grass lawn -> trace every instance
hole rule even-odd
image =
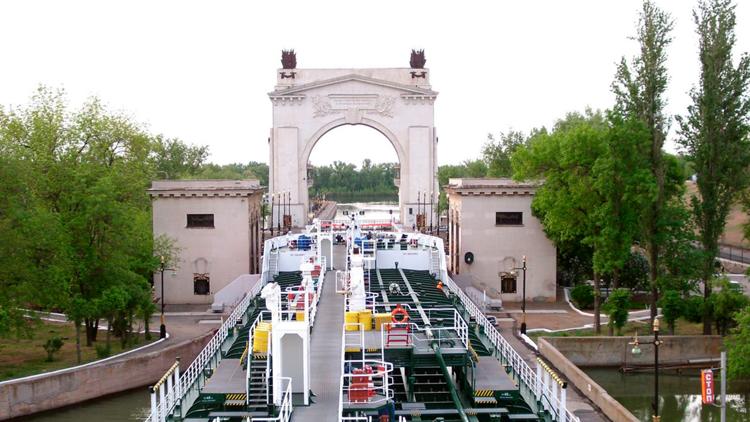
[[[543,332],[534,332],[528,334],[535,341],[540,337],[568,337],[591,336],[595,335],[593,328],[589,329],[575,330],[549,333]],[[702,335],[703,331],[703,327],[702,323],[692,323],[680,318],[675,325],[675,335]],[[648,321],[633,321],[626,324],[622,331],[623,336],[632,337],[637,331],[639,335],[652,335]],[[662,319],[660,329],[660,335],[668,335],[668,327]],[[602,324],[602,335],[606,336],[608,333],[608,325]]]
[[[77,365],[75,328],[72,323],[61,323],[45,321],[29,321],[32,327],[32,338],[0,338],[0,381],[15,378],[61,369]],[[91,347],[85,347],[85,335],[82,328],[82,345],[81,349],[82,363],[87,363],[98,359],[95,348],[96,344],[104,345],[106,332],[102,330],[98,333],[97,342]],[[54,356],[54,362],[46,362],[47,354],[43,347],[47,340],[56,336],[61,337],[64,342],[63,346]],[[122,350],[119,338],[111,337],[111,355],[147,344],[143,334],[139,334],[136,343]],[[153,335],[150,342],[158,340],[158,335]]]

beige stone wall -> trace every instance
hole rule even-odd
[[[130,357],[49,374],[27,380],[11,381],[0,384],[0,420],[8,419],[75,404],[103,396],[141,387],[145,388],[159,380],[164,373],[171,367],[177,357],[181,359],[181,371],[185,370],[214,334],[210,332],[202,336],[159,350]]]
[[[237,196],[177,196],[173,197],[155,196],[153,202],[153,236],[166,235],[175,240],[180,250],[180,262],[175,271],[164,271],[165,304],[209,304],[213,302],[213,295],[240,275],[257,272],[252,262],[256,257],[260,258],[259,233],[254,227],[253,216],[259,214],[261,194]],[[187,214],[214,214],[214,228],[187,228]],[[194,295],[193,278],[195,273],[209,273],[211,295]],[[155,294],[157,298],[161,298],[161,276],[158,272],[154,278]]]
[[[624,364],[654,364],[653,345],[644,344],[641,346],[642,354],[634,357],[630,352],[633,346],[627,343],[632,342],[632,337],[591,336],[593,337],[548,337],[543,340],[552,345],[574,364],[584,366],[620,366]],[[700,359],[719,358],[722,344],[722,336],[659,336],[663,343],[659,350],[659,360],[661,364],[678,363],[685,363],[689,360]],[[640,340],[644,342],[654,341],[652,336],[639,336]]]
[[[515,262],[515,267],[521,267],[523,255],[527,256],[527,270],[526,299],[534,301],[554,301],[556,296],[556,248],[546,236],[538,219],[531,214],[532,195],[459,195],[454,193],[449,195],[451,209],[458,218],[458,249],[456,258],[458,262],[458,274],[473,276],[475,287],[481,290],[495,290],[500,292],[500,279],[499,272],[508,271],[507,264]],[[495,212],[523,212],[523,226],[495,226]],[[501,298],[505,301],[520,301],[522,296],[522,272],[518,271],[517,294],[502,294]],[[464,263],[464,254],[469,251],[474,254],[475,261],[471,265]]]

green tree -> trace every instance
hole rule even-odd
[[[622,329],[626,324],[630,307],[630,299],[631,297],[629,289],[615,289],[609,296],[605,304],[604,308],[609,318],[608,325],[615,331],[617,336],[622,335]]]
[[[191,146],[177,139],[166,139],[161,136],[157,136],[152,142],[152,148],[151,157],[155,166],[155,176],[162,179],[178,179],[197,175],[209,154],[208,146]]]
[[[669,331],[671,335],[674,335],[676,322],[683,314],[685,305],[683,299],[678,291],[672,290],[668,290],[664,292],[659,301],[659,305],[662,309],[663,319],[667,322]]]
[[[655,183],[655,195],[644,205],[645,213],[643,220],[643,237],[650,264],[649,278],[651,291],[651,322],[656,318],[658,294],[658,280],[660,275],[662,248],[666,241],[663,230],[663,210],[669,198],[665,187],[666,179],[663,146],[669,124],[669,119],[664,110],[666,103],[665,95],[668,81],[666,62],[667,58],[666,50],[672,40],[670,33],[673,27],[673,22],[669,14],[661,10],[650,0],[643,1],[638,24],[636,39],[640,48],[639,53],[630,63],[623,57],[618,66],[613,88],[616,98],[616,109],[623,114],[642,121],[648,131],[648,145],[645,149],[651,175]]]
[[[642,147],[645,138],[642,124],[631,119],[625,119],[613,112],[606,118],[600,113],[589,112],[585,115],[572,114],[560,121],[550,133],[543,131],[529,140],[528,146],[520,147],[512,158],[515,179],[543,181],[532,202],[532,210],[541,221],[548,236],[557,244],[573,241],[580,241],[592,248],[594,284],[595,330],[600,331],[600,279],[603,274],[612,274],[615,287],[619,285],[619,274],[630,253],[630,247],[639,226],[639,209],[650,192],[651,180],[639,151]]]
[[[526,143],[526,137],[523,133],[515,131],[510,131],[506,133],[500,133],[496,140],[493,134],[488,134],[487,140],[482,149],[482,153],[483,159],[487,167],[487,171],[486,175],[489,177],[512,177],[511,156],[518,148]]]
[[[597,159],[606,153],[606,122],[601,114],[588,112],[585,116],[578,114],[570,114],[564,119],[556,123],[555,127],[550,133],[542,132],[530,139],[527,146],[519,148],[512,158],[515,180],[543,180],[543,184],[538,188],[532,203],[532,211],[540,219],[547,234],[556,244],[578,240],[592,247],[593,255],[597,255],[601,230],[597,223],[597,209],[603,201],[603,197],[591,188],[595,183],[595,175],[593,169]],[[594,263],[594,295],[595,331],[600,333],[600,268]]]
[[[709,300],[713,318],[718,334],[725,336],[735,324],[735,314],[750,304],[750,300],[743,294],[741,286],[731,284],[727,278],[720,278],[714,282],[721,287],[719,291],[711,295]]]
[[[728,355],[728,377],[731,379],[741,379],[750,377],[750,306],[747,306],[735,315],[735,319],[737,322],[737,327],[733,331],[729,337],[725,339]]]
[[[699,85],[690,92],[693,104],[688,107],[687,115],[678,119],[680,126],[680,142],[696,167],[698,194],[693,196],[691,202],[702,248],[704,252],[701,262],[701,278],[704,284],[704,298],[709,299],[712,289],[711,281],[714,270],[714,260],[718,253],[718,240],[724,230],[728,213],[738,197],[738,193],[747,187],[750,180],[750,140],[749,136],[750,98],[747,94],[750,81],[750,57],[746,54],[741,55],[735,68],[733,60],[733,51],[735,43],[735,7],[730,0],[709,0],[700,2],[694,16],[699,38],[699,54],[701,69]],[[704,316],[704,334],[711,334],[711,316],[707,311]]]
[[[7,331],[11,329],[19,305],[64,310],[76,326],[76,345],[79,362],[81,328],[85,329],[87,344],[95,342],[99,318],[111,318],[112,306],[116,306],[107,294],[119,285],[129,292],[129,298],[151,293],[147,281],[155,267],[151,232],[150,201],[145,190],[154,174],[153,148],[158,142],[128,117],[110,112],[96,99],[88,100],[80,110],[66,110],[63,92],[40,88],[29,105],[0,113],[0,163],[0,189],[0,218],[0,265],[0,282],[11,299],[1,298],[0,325]],[[126,306],[126,311],[135,312],[135,308]],[[136,294],[126,289],[137,289]]]

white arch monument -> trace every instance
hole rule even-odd
[[[438,94],[430,88],[429,69],[399,68],[355,69],[293,69],[278,69],[275,91],[268,93],[273,105],[273,127],[270,134],[269,193],[289,192],[293,227],[300,227],[308,222],[308,159],[318,140],[330,130],[343,125],[366,125],[379,131],[389,140],[396,152],[400,163],[399,194],[400,220],[407,228],[416,223],[416,216],[419,209],[430,213],[429,196],[431,191],[435,197],[433,206],[437,205],[437,138],[434,123],[434,102]],[[351,148],[366,149],[373,146],[360,144],[354,139]],[[274,207],[274,221],[279,221],[278,207]]]

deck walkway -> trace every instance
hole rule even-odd
[[[338,419],[339,394],[341,371],[341,351],[342,329],[344,321],[344,297],[336,293],[335,276],[335,271],[329,271],[326,275],[322,294],[314,327],[312,331],[310,365],[312,398],[310,406],[295,406],[292,416],[292,421],[312,421],[316,422],[333,421]],[[340,246],[334,246],[334,268],[344,268],[345,248]]]

